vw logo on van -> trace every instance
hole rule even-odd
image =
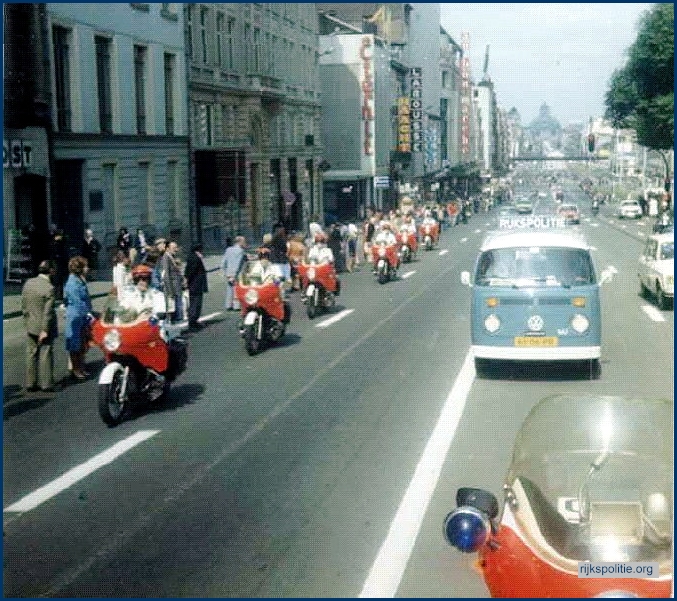
[[[528,320],[527,324],[530,331],[537,332],[542,331],[544,326],[544,321],[540,315],[532,315]]]

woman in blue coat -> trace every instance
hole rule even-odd
[[[86,371],[84,359],[88,343],[89,322],[88,315],[92,310],[92,305],[86,281],[86,275],[89,270],[87,259],[79,255],[70,259],[68,266],[70,274],[64,288],[64,303],[66,307],[65,336],[66,348],[70,356],[70,369],[75,378],[83,380],[89,375]]]

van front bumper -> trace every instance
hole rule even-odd
[[[473,345],[472,350],[475,358],[503,360],[535,360],[548,361],[571,360],[582,360],[599,359],[601,356],[601,346],[595,346],[583,347],[563,346],[540,348],[529,348],[518,347]]]

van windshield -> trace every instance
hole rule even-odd
[[[595,273],[589,252],[585,249],[554,247],[514,247],[489,250],[482,253],[478,261],[475,280],[477,286],[506,286],[521,287],[550,286],[573,287],[595,284]]]

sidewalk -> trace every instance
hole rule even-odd
[[[3,283],[3,320],[21,317],[21,286],[17,283]],[[106,297],[111,289],[112,285],[112,280],[99,280],[92,282],[88,282],[88,288],[92,301]],[[218,271],[222,260],[222,255],[212,255],[204,257],[205,266],[208,272]],[[112,277],[112,269],[110,269],[111,275]]]

